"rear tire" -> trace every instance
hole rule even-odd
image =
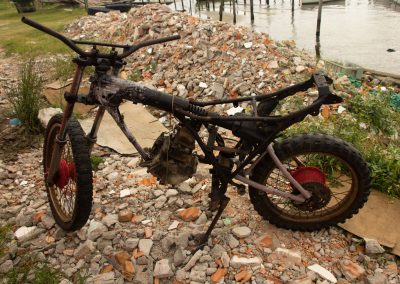
[[[66,128],[66,138],[67,142],[64,147],[59,168],[55,176],[54,185],[51,186],[46,183],[46,187],[51,210],[55,220],[60,227],[67,231],[72,231],[77,230],[84,226],[88,219],[91,211],[92,203],[92,171],[88,148],[84,132],[76,119],[70,118]],[[48,170],[53,152],[53,148],[56,142],[56,138],[59,132],[63,115],[57,114],[50,119],[46,129],[43,151],[43,158],[44,176],[46,180]]]
[[[315,182],[301,184],[308,189],[315,192],[314,196],[319,196],[316,200],[307,204],[297,204],[288,199],[263,192],[251,187],[249,191],[250,199],[256,211],[265,219],[276,226],[288,229],[304,231],[318,230],[344,221],[357,213],[367,200],[371,185],[370,170],[359,152],[351,145],[339,139],[325,135],[301,135],[292,137],[274,145],[276,154],[289,171],[304,167],[310,171],[316,168],[320,169],[326,176],[326,184]],[[254,168],[251,179],[259,183],[268,185],[280,190],[297,194],[296,190],[286,180],[268,155]]]

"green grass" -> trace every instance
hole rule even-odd
[[[21,18],[23,14],[18,14],[16,8],[8,1],[0,0],[0,47],[4,49],[7,55],[14,54],[26,55],[30,57],[50,53],[66,53],[69,49],[65,44],[54,38],[21,22]],[[62,5],[46,5],[38,8],[36,12],[24,14],[27,17],[57,31],[62,31],[66,24],[70,23],[75,19],[85,15],[85,10],[82,8],[78,8]]]
[[[2,226],[4,227],[0,227],[0,257],[2,257],[7,251],[7,244],[11,241],[12,237],[10,236],[10,232],[12,235],[12,231],[10,227],[11,226]]]
[[[34,62],[29,60],[25,65],[23,65],[20,71],[20,77],[17,86],[6,93],[12,107],[12,115],[20,119],[28,132],[28,133],[33,134],[41,133],[41,125],[38,117],[38,113],[41,107],[40,95],[42,90],[43,82],[42,78],[39,77],[34,67]]]

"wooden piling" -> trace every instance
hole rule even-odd
[[[318,13],[317,21],[316,36],[316,44],[315,46],[317,62],[320,58],[320,28],[321,24],[322,10],[323,0],[319,0]]]
[[[215,0],[212,0],[213,7],[213,11],[215,11]]]
[[[292,0],[292,12],[294,12],[294,0]]]
[[[236,0],[233,0],[233,23],[236,24],[236,2],[235,4]]]
[[[253,0],[250,0],[250,7],[251,21],[252,25],[254,22],[254,5]]]
[[[184,0],[181,0],[182,11],[183,10],[185,10],[184,5]]]
[[[221,0],[219,12],[219,20],[222,21],[224,8],[224,0]]]

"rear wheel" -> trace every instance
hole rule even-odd
[[[92,173],[91,164],[89,156],[89,150],[83,130],[77,120],[71,118],[68,123],[66,129],[66,143],[63,149],[59,166],[55,176],[53,185],[46,185],[50,205],[54,218],[59,226],[65,230],[69,231],[78,230],[85,224],[89,217],[91,211],[92,201]],[[50,164],[54,146],[56,142],[56,138],[61,128],[62,114],[59,114],[52,117],[47,125],[44,144],[43,155],[43,163],[45,179],[47,179],[47,174]]]
[[[312,193],[312,198],[302,203],[297,203],[289,199],[266,193],[250,187],[249,193],[251,201],[256,211],[271,223],[283,228],[307,231],[319,229],[342,222],[356,213],[363,206],[369,194],[371,181],[369,168],[357,150],[349,144],[339,139],[325,135],[301,135],[284,140],[274,146],[277,155],[292,175],[304,188]],[[251,179],[259,183],[287,192],[295,194],[300,194],[285,178],[270,158],[267,157],[255,167],[253,175]]]

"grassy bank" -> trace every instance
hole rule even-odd
[[[14,53],[31,57],[48,53],[63,53],[69,50],[64,44],[48,35],[29,26],[21,22],[22,14],[18,14],[16,9],[12,3],[4,0],[0,0],[0,47],[4,49],[7,55],[14,54]],[[24,14],[28,17],[40,23],[57,31],[62,31],[65,25],[85,14],[85,10],[81,8],[77,8],[63,5],[45,5],[38,8],[36,12]]]

